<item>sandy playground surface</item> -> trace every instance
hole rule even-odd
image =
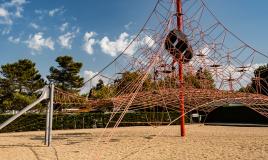
[[[103,129],[91,129],[75,130],[53,131],[53,138],[52,147],[47,147],[43,145],[44,131],[16,133],[6,133],[0,134],[0,159],[3,160],[88,160],[166,160],[177,160],[181,159],[186,160],[213,159],[244,160],[248,159],[261,160],[268,160],[268,127],[245,127],[190,125],[186,125],[187,137],[183,138],[179,137],[179,126],[159,127],[129,127],[116,129],[110,139],[108,133],[112,129],[108,129],[106,133],[100,138]]]

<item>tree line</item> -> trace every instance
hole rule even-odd
[[[254,70],[254,78],[252,78],[252,82],[245,87],[241,87],[239,90],[239,91],[244,92],[248,92],[261,94],[266,95],[268,96],[268,62],[266,65],[262,65],[258,67],[258,68]]]
[[[83,85],[83,78],[79,74],[80,70],[82,66],[82,63],[74,61],[72,57],[68,56],[60,56],[55,59],[59,66],[50,66],[50,75],[47,75],[47,81],[43,78],[37,69],[35,63],[28,59],[22,59],[17,61],[17,62],[5,64],[1,66],[0,75],[0,111],[3,112],[11,110],[19,110],[36,100],[37,96],[35,92],[36,90],[41,88],[45,85],[49,83],[49,81],[55,83],[56,86],[64,90],[71,92],[78,92]],[[40,104],[36,107],[41,109],[44,104]]]
[[[137,87],[137,84],[139,84],[141,79],[144,75],[144,73],[138,70],[136,71],[131,71],[133,72],[128,71],[121,73],[121,77],[115,80],[111,84],[107,85],[104,84],[103,80],[100,79],[96,86],[91,89],[89,95],[90,98],[93,98],[100,99],[113,97],[116,94],[122,94],[133,93]],[[140,90],[141,91],[148,91],[157,92],[159,89],[164,88],[177,88],[178,86],[178,79],[173,76],[168,76],[160,78],[154,77],[157,75],[154,73],[150,73],[144,81]],[[184,81],[187,86],[190,86],[196,88],[202,88],[211,89],[215,88],[215,84],[211,73],[207,70],[198,70],[196,73],[192,74],[188,73],[184,75]]]
[[[78,93],[83,85],[85,80],[79,74],[83,64],[79,62],[74,61],[72,57],[68,56],[60,56],[56,58],[57,66],[51,66],[49,70],[49,75],[46,76],[46,80],[43,78],[37,69],[35,63],[28,59],[22,59],[17,61],[17,62],[5,64],[1,66],[0,75],[0,112],[4,112],[12,110],[19,110],[36,100],[37,96],[35,92],[36,90],[41,88],[50,82],[54,82],[55,86],[69,92]],[[88,97],[97,99],[100,98],[107,98],[112,97],[120,92],[129,93],[134,91],[130,89],[131,83],[138,83],[138,79],[142,76],[143,73],[139,71],[126,71],[117,79],[112,82],[112,84],[105,84],[101,78],[96,86],[92,87],[89,93]],[[211,89],[215,88],[215,83],[210,72],[201,68],[196,73],[192,74],[186,73],[184,77],[185,84],[197,88],[206,88]],[[156,81],[155,74],[149,74],[149,75],[142,85],[142,91],[153,91],[163,87],[176,87],[176,79],[173,77],[166,77]],[[259,91],[263,94],[268,94],[265,92],[268,88],[267,84],[268,80],[268,64],[258,68],[254,72],[255,77],[259,76],[262,79],[261,86],[265,86]],[[253,77],[252,83],[240,89],[240,91],[255,92],[258,90],[255,79]],[[36,107],[41,111],[45,104],[40,104]],[[266,85],[266,90],[263,89]]]

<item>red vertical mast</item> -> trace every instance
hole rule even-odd
[[[181,117],[180,125],[181,127],[181,136],[184,137],[185,135],[185,124],[184,107],[184,90],[183,73],[183,57],[182,53],[178,53],[180,54],[178,62],[179,64],[179,102]],[[182,11],[182,7],[181,0],[177,0],[177,29],[181,32],[183,32],[183,22]]]

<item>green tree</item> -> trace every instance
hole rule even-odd
[[[79,73],[83,63],[75,62],[72,57],[68,56],[61,56],[56,58],[56,62],[60,65],[56,67],[51,66],[53,67],[50,68],[50,75],[47,76],[48,79],[54,83],[55,83],[56,86],[64,90],[74,92],[78,92],[79,90],[83,85],[83,79],[84,78],[80,77]]]
[[[26,59],[22,59],[14,63],[2,65],[1,68],[0,75],[1,73],[0,82],[0,106],[2,111],[11,110],[19,110],[21,109],[32,102],[36,99],[36,96],[34,95],[34,91],[41,88],[45,85],[45,83],[38,71],[35,67],[35,63],[34,63],[30,60]]]
[[[252,79],[252,82],[251,87],[253,88],[254,92],[256,92],[266,95],[268,95],[268,64],[260,66],[255,70],[254,69],[254,74],[255,78]]]
[[[107,85],[105,85],[102,79],[99,79],[99,80],[95,87],[94,87],[90,90],[89,97],[92,98],[103,99],[112,97],[114,94],[114,86],[110,85],[105,84]]]
[[[215,87],[215,82],[212,76],[211,72],[205,69],[204,71],[201,67],[196,73],[195,75],[189,74],[184,75],[184,80],[186,84],[186,85],[191,86],[195,88],[199,88],[214,89]]]
[[[252,88],[252,84],[248,84],[246,87],[242,87],[237,91],[242,92],[255,93],[255,91],[253,87]]]
[[[25,59],[23,59],[11,64],[6,64],[1,66],[1,69],[0,74],[1,72],[0,84],[1,88],[6,90],[8,92],[13,92],[17,91],[20,93],[24,93],[31,94],[38,89],[42,88],[43,87],[45,83],[38,71],[35,67],[35,62],[34,64],[31,60]]]
[[[99,90],[103,88],[104,87],[104,83],[102,79],[99,79],[99,80],[96,86],[96,90]]]
[[[20,110],[22,109],[36,100],[38,98],[34,95],[29,95],[18,93],[19,92],[15,92],[8,96],[4,99],[3,100],[1,104],[2,107],[1,107],[3,111],[10,110]],[[42,104],[38,104],[35,108],[35,109],[42,110],[43,107]]]
[[[121,91],[125,91],[123,92],[128,93],[133,92],[133,86],[138,86],[137,85],[140,81],[141,83],[141,80],[144,75],[138,71],[132,72],[131,72],[128,71],[123,73],[121,78],[116,80],[115,83],[115,87],[117,92]],[[152,85],[151,77],[149,74],[148,76],[144,82],[141,90],[143,91],[147,91],[151,89]],[[138,87],[134,87],[136,88]]]
[[[239,92],[259,93],[266,95],[268,95],[268,64],[260,66],[258,68],[254,70],[254,76],[251,80],[251,83],[246,85],[245,87],[241,87],[239,90]]]

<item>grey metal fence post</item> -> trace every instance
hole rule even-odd
[[[83,130],[84,128],[84,124],[85,124],[84,120],[84,116],[83,114],[83,117],[82,121],[83,119],[82,124]]]
[[[47,110],[46,117],[46,123],[45,138],[45,145],[48,145],[48,137],[49,139],[48,135],[49,129],[49,125],[50,111],[50,102],[48,102]]]
[[[48,137],[48,146],[52,145],[51,144],[52,138],[52,133],[53,117],[53,109],[54,93],[54,85],[52,82],[50,85],[50,95],[49,110],[49,122]]]

